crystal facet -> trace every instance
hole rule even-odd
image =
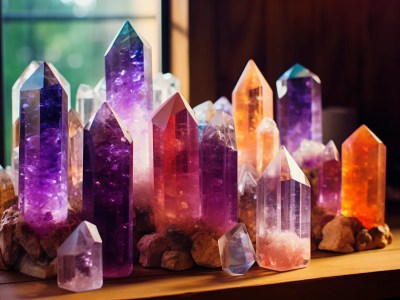
[[[260,174],[258,172],[254,166],[249,163],[245,163],[239,168],[238,173],[238,182],[240,182],[245,174],[245,173],[249,172],[256,181],[258,179]]]
[[[251,172],[246,171],[241,178],[239,182],[238,189],[238,197],[239,195],[238,203],[238,207],[239,221],[244,223],[248,229],[249,235],[251,240],[254,246],[256,243],[256,197],[257,183],[253,176]]]
[[[133,169],[132,165],[133,159],[133,144],[130,136],[123,128],[118,118],[107,102],[104,102],[92,120],[86,126],[84,132],[83,211],[83,217],[97,226],[103,241],[103,262],[104,268],[103,272],[105,277],[111,278],[128,276],[132,272],[133,260],[133,208],[132,187]]]
[[[153,81],[153,88],[154,96],[153,94],[154,102],[154,109],[156,109],[169,98],[175,93],[180,91],[180,81],[173,74],[169,73],[161,74],[163,73],[158,73]]]
[[[247,231],[246,227],[243,223],[239,223],[234,227],[227,232],[220,238],[219,237],[218,243],[222,269],[231,275],[235,276],[238,275],[244,275],[251,267],[255,261],[255,253],[254,248]]]
[[[209,121],[213,118],[216,113],[216,109],[214,107],[213,103],[210,101],[206,101],[202,103],[193,108],[193,110],[197,119],[199,126],[199,138],[200,138],[203,132]]]
[[[342,145],[342,204],[341,211],[344,216],[355,217],[368,229],[385,224],[385,199],[386,177],[386,147],[378,137],[366,126],[362,124]]]
[[[268,118],[264,118],[260,123],[257,129],[257,167],[259,174],[262,174],[265,169],[278,152],[279,150],[279,131],[274,120]]]
[[[233,116],[235,123],[238,149],[239,167],[248,162],[252,164],[256,169],[257,165],[256,151],[257,147],[256,131],[259,124],[264,117],[273,118],[273,107],[272,90],[256,65],[252,59],[247,64],[232,93]]]
[[[303,169],[314,169],[320,166],[323,155],[325,149],[325,145],[321,143],[310,140],[302,140],[299,147],[292,154],[293,157],[297,164]]]
[[[76,212],[81,213],[82,211],[82,192],[83,170],[83,126],[80,118],[76,111],[70,109],[68,113],[69,133],[69,143],[68,147],[69,151],[68,156],[68,192],[69,204]]]
[[[209,227],[216,233],[221,234],[233,227],[237,222],[237,150],[234,124],[231,116],[223,112],[218,112],[210,121],[204,130],[200,143],[201,180],[202,211],[204,220]]]
[[[96,104],[99,107],[102,103],[106,101],[107,96],[106,91],[106,82],[105,77],[102,77],[96,85],[93,90]],[[95,113],[97,110],[96,108]]]
[[[310,185],[307,178],[285,148],[282,146],[279,152],[272,161],[258,181],[257,188],[257,262],[261,267],[278,271],[285,271],[299,268],[306,267],[310,260]]]
[[[135,207],[140,207],[141,211],[146,210],[151,200],[151,189],[149,163],[149,144],[148,123],[150,119],[153,108],[152,74],[151,57],[151,49],[148,43],[135,32],[128,20],[126,21],[110,46],[105,56],[106,82],[107,101],[121,119],[129,131],[134,142],[134,185],[133,190],[135,202]]]
[[[184,98],[178,93],[176,93],[159,107],[159,109],[153,115],[149,130],[153,137],[152,151],[153,155],[152,160],[154,171],[154,197],[153,206],[155,217],[155,224],[158,232],[163,232],[172,226],[176,226],[181,229],[187,231],[193,230],[193,224],[200,216],[201,207],[199,187],[199,155],[198,126],[194,113]]]
[[[95,113],[98,109],[102,102],[98,101],[92,87],[88,85],[84,84],[80,84],[78,88],[77,94],[76,97],[76,108],[81,120],[82,120],[83,124],[86,124]]]
[[[16,195],[15,194],[13,182],[11,178],[5,169],[4,170],[0,164],[0,216],[2,216],[4,210],[8,208],[15,199]]]
[[[19,205],[26,222],[32,226],[40,234],[45,234],[54,223],[65,221],[68,213],[68,176],[67,172],[68,166],[68,97],[62,85],[58,71],[52,66],[44,62],[36,70],[25,82],[21,89],[21,98],[20,117],[21,131],[19,153]]]
[[[321,82],[318,76],[314,74],[299,64],[297,64],[288,70],[278,79],[276,83],[278,100],[277,101],[277,109],[278,125],[280,132],[281,144],[285,146],[288,150],[291,153],[299,147],[302,140],[307,139],[322,143],[322,121],[321,92]]]
[[[231,103],[226,97],[222,96],[214,103],[214,107],[216,110],[217,111],[222,111],[230,115],[232,115],[232,105]]]
[[[102,240],[96,226],[84,220],[65,241],[58,249],[57,254],[58,276],[58,287],[75,292],[87,291],[101,288],[103,284],[102,251]]]
[[[327,143],[321,159],[321,165],[318,172],[319,180],[319,195],[318,199],[317,204],[320,208],[323,208],[326,212],[334,214],[334,215],[340,213],[341,199],[340,200],[341,180],[341,164],[339,154],[337,148],[332,140]]]
[[[19,190],[18,186],[19,178],[19,146],[13,149],[11,156],[11,172],[14,185],[14,189],[17,196],[18,194],[18,190]]]

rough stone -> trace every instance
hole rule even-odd
[[[49,238],[42,239],[40,240],[40,244],[42,248],[48,257],[52,258],[56,258],[57,256],[57,250],[60,245],[64,242],[71,233],[71,227],[69,227],[65,226],[60,228],[55,231],[53,235]]]
[[[221,263],[219,253],[218,243],[218,239],[215,235],[210,232],[206,231],[200,231],[191,236],[192,242],[192,247],[191,254],[196,264],[202,266],[212,268],[217,268],[221,267]]]
[[[138,249],[140,253],[140,257],[139,261],[143,267],[161,267],[161,259],[164,252],[168,250],[168,246],[167,239],[161,234],[154,233],[152,234],[146,235],[141,238],[138,244]]]
[[[32,261],[28,254],[24,254],[15,267],[19,272],[32,277],[44,279],[56,277],[57,273],[57,268],[56,259],[50,262],[46,262]]]
[[[393,236],[388,225],[384,223],[384,225],[372,228],[368,230],[364,228],[358,234],[356,240],[356,249],[359,251],[378,249],[383,248],[392,243]]]
[[[318,206],[314,206],[313,208],[312,206],[311,221],[311,250],[315,252],[318,248],[318,246],[322,239],[322,231],[323,227],[335,217],[335,215],[328,213],[323,209]]]
[[[166,236],[169,249],[176,251],[190,252],[192,246],[192,242],[190,238],[184,231],[178,229],[174,229],[172,228],[167,230]]]
[[[180,271],[189,269],[193,267],[194,266],[194,262],[191,256],[188,252],[176,251],[165,251],[162,257],[161,266],[161,267],[169,270],[176,271]]]
[[[17,222],[15,229],[15,234],[14,238],[17,243],[22,246],[22,247],[26,252],[29,256],[32,261],[37,261],[43,255],[43,251],[40,245],[39,237],[35,233],[31,227],[27,223],[23,222]]]
[[[20,213],[15,205],[9,208],[9,209],[5,210],[2,216],[0,227],[0,249],[5,264],[10,266],[14,265],[17,259],[18,255],[20,251],[20,246],[14,241],[15,228],[20,218]]]

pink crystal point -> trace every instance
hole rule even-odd
[[[317,201],[317,205],[322,208],[328,212],[333,214],[337,214],[340,212],[341,202],[340,196],[341,188],[341,164],[339,154],[337,148],[332,140],[327,143],[327,144],[321,158],[322,162],[318,172],[319,180],[319,196]]]
[[[25,220],[29,224],[41,235],[46,235],[54,225],[67,219],[68,209],[68,156],[68,97],[63,85],[63,81],[58,71],[52,66],[44,61],[25,82],[21,88],[20,107],[20,122],[21,130],[19,154],[19,206]]]
[[[153,184],[154,182],[154,192],[153,209],[155,216],[155,224],[158,232],[164,232],[171,226],[175,226],[186,231],[193,231],[194,221],[200,217],[201,205],[199,187],[199,156],[198,125],[195,118],[194,113],[184,98],[178,93],[176,93],[160,106],[151,119],[149,131],[153,138],[151,151],[152,155],[151,161],[153,165],[154,171]]]
[[[278,271],[283,271],[306,267],[310,260],[310,185],[307,178],[285,148],[282,146],[279,152],[272,161],[258,181],[257,188],[257,242],[257,262],[261,267]]]

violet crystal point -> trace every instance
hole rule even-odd
[[[66,221],[68,210],[68,156],[68,97],[62,84],[57,70],[44,61],[26,81],[21,88],[20,124],[21,128],[19,155],[19,206],[25,220],[29,224],[41,235],[45,235],[55,223]]]
[[[103,254],[104,276],[108,278],[123,277],[131,274],[133,262],[133,216],[132,179],[133,146],[131,138],[123,128],[115,113],[105,101],[96,114],[93,120],[86,125],[84,135],[84,146],[83,213],[83,217],[97,226],[103,241]]]
[[[204,131],[200,141],[201,173],[201,186],[202,208],[203,217],[205,222],[210,229],[218,234],[224,233],[237,223],[237,150],[234,124],[231,116],[223,112],[218,112],[210,121]]]
[[[321,165],[318,172],[319,180],[319,196],[317,201],[317,205],[324,210],[329,213],[336,214],[340,213],[341,203],[340,195],[341,189],[341,164],[339,154],[337,148],[332,140],[327,143],[327,144],[323,153],[322,152]]]
[[[232,105],[231,103],[226,97],[222,96],[214,103],[214,107],[216,110],[217,111],[222,111],[230,115],[232,115]]]
[[[102,248],[102,241],[96,226],[86,221],[83,221],[62,244],[57,250],[58,287],[75,292],[79,292],[97,289],[101,288],[103,284]]]
[[[200,218],[201,207],[199,185],[199,155],[198,126],[194,113],[184,98],[178,93],[176,93],[159,107],[152,117],[149,130],[153,138],[151,153],[152,157],[151,161],[154,169],[154,193],[153,208],[155,216],[155,223],[157,231],[161,233],[172,227],[176,227],[187,232],[193,231],[195,222]]]
[[[134,166],[134,185],[133,189],[135,201],[135,208],[140,207],[143,212],[150,204],[151,197],[149,161],[149,144],[148,123],[150,119],[153,108],[152,73],[151,56],[151,49],[149,45],[132,27],[128,20],[126,21],[110,46],[105,56],[106,86],[107,100],[112,108],[118,115],[129,132],[134,142],[134,155],[135,159]]]
[[[281,146],[281,149],[264,172],[258,181],[257,188],[257,227],[256,231],[257,257],[257,262],[261,267],[278,271],[284,271],[306,267],[310,260],[310,186],[309,181],[285,148]]]
[[[318,76],[314,74],[299,64],[297,64],[288,70],[278,79],[276,83],[278,100],[277,101],[277,109],[278,127],[280,131],[280,137],[281,143],[291,153],[299,147],[302,140],[307,139],[322,143],[322,118],[321,95],[321,82]]]

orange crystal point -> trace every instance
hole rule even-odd
[[[377,226],[383,225],[385,221],[385,198],[386,176],[386,147],[378,137],[366,126],[362,124],[342,145],[342,214],[345,216],[357,217],[367,229]]]
[[[252,164],[256,169],[256,153],[257,147],[256,134],[257,128],[264,117],[273,118],[273,103],[272,90],[253,60],[249,60],[233,91],[232,96],[233,116],[235,124],[238,150],[238,163],[239,167],[247,162]]]

